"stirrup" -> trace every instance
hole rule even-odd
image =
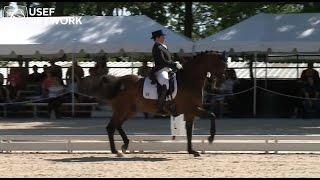
[[[168,105],[168,110],[170,114],[171,115],[175,117],[179,116],[180,115],[176,112],[176,108],[175,104],[171,103]]]

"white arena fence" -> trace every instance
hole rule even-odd
[[[200,135],[194,135],[192,140],[194,149],[203,153],[208,152],[256,152],[268,153],[293,152],[297,153],[316,152],[320,152],[320,135],[217,135],[213,144],[209,144],[207,140],[208,136]],[[76,152],[110,152],[110,149],[107,135],[2,135],[0,138],[0,150],[2,153],[13,152],[65,152],[69,153]],[[185,136],[176,136],[175,140],[172,140],[172,136],[168,135],[129,135],[130,142],[128,152],[134,153],[135,152],[181,152],[186,153],[186,149],[187,145]],[[121,151],[122,140],[120,136],[116,134],[115,139],[117,148]]]

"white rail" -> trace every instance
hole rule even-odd
[[[215,151],[228,152],[236,151],[237,152],[263,152],[268,153],[272,151],[276,153],[281,152],[320,152],[320,135],[217,135],[213,144],[209,144],[207,140],[208,136],[196,135],[193,138],[193,146],[195,150],[203,152]],[[4,135],[0,137],[0,152],[7,152],[34,151],[39,152],[43,151],[68,152],[70,153],[75,152],[89,151],[98,152],[102,151],[106,152],[110,152],[108,137],[105,135]],[[149,152],[154,151],[159,152],[163,151],[172,152],[186,152],[186,136],[177,136],[174,141],[170,135],[129,135],[130,142],[128,151],[133,152],[137,151],[142,152]],[[115,136],[116,145],[119,150],[121,150],[122,140],[120,136]]]

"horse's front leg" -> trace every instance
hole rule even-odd
[[[200,107],[198,107],[196,111],[197,112],[197,116],[207,116],[209,117],[211,121],[210,130],[210,136],[208,138],[209,143],[212,144],[215,136],[216,134],[216,123],[215,125],[216,115],[212,112],[208,111]]]
[[[193,154],[195,158],[196,157],[200,156],[200,153],[196,151],[195,152],[192,148],[192,132],[193,126],[194,116],[185,116],[186,118],[185,120],[186,122],[187,139],[187,146],[188,152],[189,154]]]

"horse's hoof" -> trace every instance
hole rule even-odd
[[[208,138],[209,144],[212,144],[214,140],[214,136],[209,136]]]
[[[200,155],[200,153],[196,152],[192,155],[194,155],[194,157],[199,157]]]
[[[200,153],[196,151],[189,151],[189,154],[193,154],[195,158],[196,157],[199,157],[200,155]]]
[[[122,145],[122,153],[126,154],[127,148],[128,150],[128,145]]]
[[[118,152],[117,155],[117,157],[124,157],[124,155],[120,152]]]

